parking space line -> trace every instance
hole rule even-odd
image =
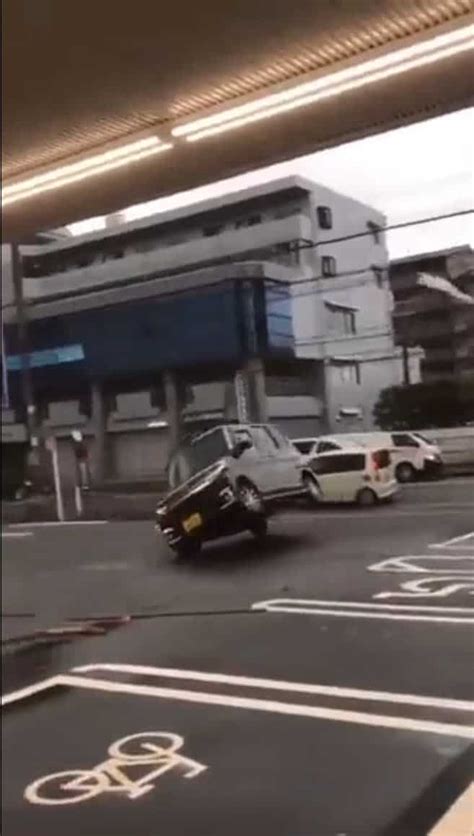
[[[95,664],[74,669],[68,674],[58,675],[6,695],[2,697],[2,705],[9,705],[58,686],[104,692],[143,696],[215,706],[219,706],[369,726],[474,739],[474,729],[469,725],[408,717],[372,713],[347,709],[313,705],[220,693],[213,691],[196,691],[187,689],[143,684],[80,675],[80,673],[104,670],[129,673],[145,671],[147,675],[226,684],[236,684],[269,690],[302,691],[306,693],[330,695],[345,698],[363,701],[373,700],[390,703],[400,703],[445,709],[472,710],[472,704],[467,701],[386,692],[366,691],[359,689],[340,689],[336,687],[287,682],[200,672],[142,666]]]
[[[461,624],[474,624],[474,609],[467,609],[468,614],[463,617],[426,614],[422,614],[418,612],[409,613],[405,611],[403,606],[378,604],[367,605],[366,610],[357,602],[324,602],[296,599],[271,599],[253,604],[252,609],[291,614],[317,615],[346,618],[377,619],[418,622]],[[430,610],[436,608],[426,607]],[[396,612],[390,611],[396,608]]]
[[[26,523],[13,523],[9,525],[9,529],[52,527],[77,526],[87,526],[104,525],[108,524],[109,520],[72,520],[68,521],[42,521]]]
[[[435,554],[419,554],[417,555],[406,555],[389,558],[373,564],[367,567],[369,571],[376,572],[405,573],[416,573],[449,575],[470,576],[474,575],[474,556],[469,555]],[[458,568],[450,569],[449,562],[459,563],[466,560],[465,568]],[[423,561],[427,561],[436,565],[441,564],[441,568],[427,567],[423,565]],[[448,562],[448,566],[443,566],[443,562]]]
[[[98,690],[110,693],[122,693],[202,704],[244,709],[293,716],[312,718],[375,727],[380,727],[417,732],[423,732],[470,739],[474,739],[474,729],[468,726],[387,715],[373,714],[349,710],[282,702],[273,700],[234,696],[223,694],[153,686],[68,675],[59,676],[60,684],[91,690]]]
[[[432,544],[428,547],[430,548],[436,549],[441,548],[474,548],[474,532],[469,532],[469,533],[461,535],[439,543]],[[472,539],[472,543],[467,546],[459,546],[458,544]]]
[[[1,531],[2,538],[21,538],[26,537],[33,536],[33,532],[29,531],[7,531]]]
[[[371,602],[334,601],[328,600],[306,599],[273,599],[257,603],[252,605],[252,609],[261,609],[266,608],[264,605],[282,602],[289,602],[299,605],[317,605],[323,607],[327,606],[344,608],[348,607],[358,609],[408,611],[417,612],[421,611],[447,613],[462,613],[474,616],[474,608],[466,607],[451,607],[422,605],[382,604]]]
[[[237,686],[241,687],[329,696],[361,700],[413,705],[465,711],[474,711],[474,703],[470,701],[391,692],[377,691],[297,682],[264,678],[168,668],[154,667],[142,665],[114,663],[104,663],[80,666],[72,669],[71,674],[81,673],[108,672],[122,673],[155,677]]]
[[[48,678],[37,682],[16,691],[2,695],[0,703],[2,707],[6,706],[12,703],[26,699],[41,692],[62,684],[62,679],[60,675]]]

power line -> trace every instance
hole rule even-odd
[[[341,237],[314,242],[308,242],[301,246],[301,249],[309,249],[330,244],[343,242],[380,233],[381,234],[387,232],[430,223],[469,215],[474,213],[474,208],[463,210],[458,210],[454,212],[425,217],[414,221],[409,221],[391,224],[375,229],[368,229],[357,233],[353,233]]]

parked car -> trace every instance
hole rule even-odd
[[[443,469],[443,461],[441,451],[438,445],[417,432],[408,431],[380,432],[375,431],[364,433],[339,434],[310,438],[302,438],[293,440],[293,444],[303,455],[306,463],[313,455],[343,449],[355,445],[361,445],[365,447],[383,447],[390,450],[398,481],[403,483],[412,481],[419,475],[440,476]]]
[[[204,541],[249,529],[259,539],[266,534],[268,513],[278,501],[317,491],[316,481],[310,469],[304,469],[301,457],[287,438],[272,425],[223,425],[199,434],[181,444],[172,457],[168,469],[170,492],[159,504],[156,511],[157,527],[173,550],[180,554],[191,554],[199,551]]]
[[[370,506],[379,501],[393,499],[398,490],[398,483],[395,474],[390,452],[386,449],[378,448],[369,449],[358,446],[348,447],[343,450],[339,450],[317,454],[311,459],[310,466],[316,478],[319,492],[319,502],[355,502],[363,506]]]

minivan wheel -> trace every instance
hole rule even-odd
[[[357,501],[359,506],[366,507],[370,507],[376,504],[377,498],[375,493],[369,488],[363,488],[359,493],[357,497]]]
[[[396,477],[399,483],[408,483],[414,481],[416,475],[415,468],[410,463],[406,462],[401,462],[396,468]]]
[[[316,480],[312,475],[308,473],[303,473],[303,483],[306,493],[307,498],[312,506],[318,505],[321,500],[321,493],[320,488]]]
[[[237,496],[239,501],[246,511],[252,514],[259,515],[263,515],[265,511],[262,498],[258,490],[252,483],[245,481],[241,481],[238,486],[237,491]]]

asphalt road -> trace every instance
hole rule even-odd
[[[473,648],[474,479],[408,487],[397,504],[373,509],[337,508],[285,513],[272,520],[270,537],[262,549],[245,535],[210,545],[197,559],[177,563],[154,537],[152,523],[9,527],[2,533],[3,607],[3,834],[13,836],[69,833],[74,836],[222,835],[319,836],[385,834],[427,834],[454,804],[453,816],[472,777],[472,736]],[[74,638],[40,632],[75,625],[74,618],[102,630]],[[470,814],[461,811],[462,827],[448,823],[443,836],[471,836]],[[120,624],[96,619],[121,615],[132,619]]]

